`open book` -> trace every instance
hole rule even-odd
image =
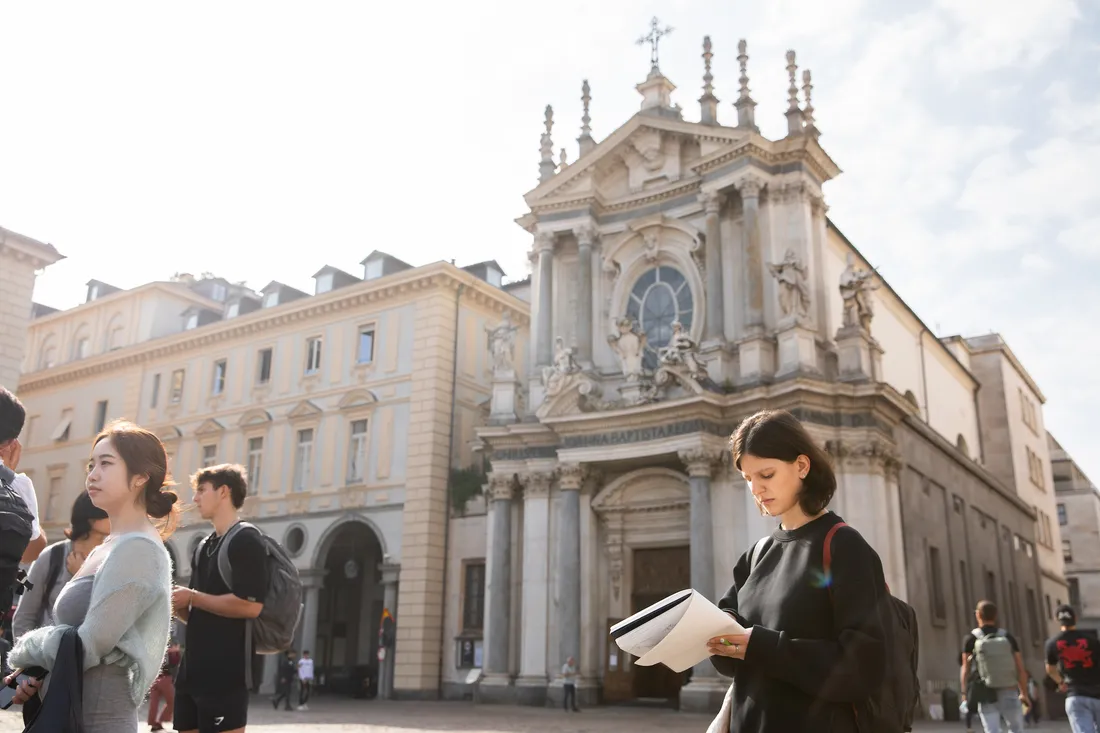
[[[707,640],[725,634],[742,634],[746,631],[737,621],[695,590],[689,589],[675,593],[611,627],[610,633],[619,648],[638,658],[634,663],[643,667],[662,663],[675,672],[682,672],[709,658]]]

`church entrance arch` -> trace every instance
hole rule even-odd
[[[377,633],[382,615],[383,593],[379,568],[385,554],[379,535],[373,526],[361,518],[351,518],[333,527],[321,542],[314,567],[324,567],[324,580],[318,598],[316,649],[308,649],[315,660],[316,678],[319,685],[332,692],[357,697],[373,697],[377,689]]]
[[[628,473],[609,483],[594,499],[592,505],[600,520],[601,542],[610,588],[606,609],[608,627],[678,591],[690,587],[690,498],[687,476],[667,468],[648,468]],[[644,701],[677,706],[684,678],[662,666],[641,667],[634,664],[634,658],[624,653],[608,637],[604,657],[603,698],[609,702]]]

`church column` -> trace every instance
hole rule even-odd
[[[764,325],[764,298],[765,266],[759,231],[759,198],[763,185],[758,179],[750,177],[741,181],[737,187],[743,201],[743,250],[745,254],[745,268],[746,324],[748,332],[761,331]]]
[[[492,541],[489,570],[488,609],[490,635],[486,652],[485,668],[487,677],[496,677],[499,683],[507,684],[509,668],[509,652],[511,605],[511,524],[514,489],[513,476],[493,474],[490,478]]]
[[[524,477],[523,551],[521,610],[520,674],[516,682],[516,701],[525,704],[541,705],[545,703],[547,683],[548,584],[549,508],[549,489],[552,475],[542,471],[530,473]]]
[[[692,449],[680,452],[680,458],[688,468],[690,497],[690,564],[692,588],[711,600],[715,600],[714,544],[713,537],[713,515],[711,501],[711,476],[722,455],[718,450]],[[694,667],[691,682],[681,691],[681,709],[688,711],[705,712],[714,709],[719,705],[725,691],[716,671],[708,659]]]
[[[391,563],[382,563],[380,567],[383,590],[383,608],[393,614],[396,626],[397,618],[396,611],[400,565]],[[386,650],[386,657],[380,667],[378,695],[381,699],[389,699],[393,698],[394,669],[396,650],[392,647]]]
[[[576,335],[579,361],[586,366],[591,363],[593,356],[592,340],[593,304],[592,260],[592,247],[596,232],[589,224],[574,230],[578,243],[578,307]]]
[[[553,350],[552,324],[553,310],[553,282],[554,235],[543,233],[536,237],[535,247],[538,258],[538,310],[536,314],[536,367],[551,365]]]
[[[705,209],[705,227],[706,243],[705,247],[706,269],[706,318],[704,334],[704,341],[719,341],[724,335],[723,313],[724,315],[721,256],[721,235],[719,213],[723,196],[718,192],[708,192],[701,195]]]
[[[557,563],[556,591],[559,613],[558,623],[559,635],[558,659],[551,661],[551,668],[558,668],[571,656],[579,663],[581,627],[580,491],[585,471],[580,465],[562,465],[559,474],[559,485],[560,491],[556,537]]]

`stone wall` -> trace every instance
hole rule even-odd
[[[30,320],[32,297],[35,279],[35,263],[25,257],[17,257],[14,251],[0,246],[0,384],[12,391],[16,390],[24,358],[26,339],[26,330]]]

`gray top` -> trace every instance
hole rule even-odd
[[[54,609],[54,615],[58,624],[73,626],[80,626],[86,617],[91,598],[95,575],[87,575],[79,577],[65,585],[58,596]]]
[[[67,559],[72,549],[68,539],[47,546],[32,564],[27,577],[34,587],[24,592],[20,599],[12,624],[13,636],[16,641],[26,633],[42,626],[51,626],[57,623],[53,614],[53,607],[63,587],[72,577],[67,568]],[[56,546],[62,546],[62,556],[60,570],[56,583],[46,598],[46,586],[49,573],[50,556]]]

